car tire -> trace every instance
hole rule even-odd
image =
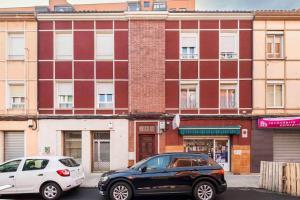
[[[109,195],[111,200],[130,200],[132,197],[132,190],[129,184],[128,184],[124,182],[118,182],[114,184],[109,191]]]
[[[214,186],[209,182],[203,181],[205,182],[200,182],[195,186],[193,191],[194,197],[197,200],[214,200],[216,196],[216,190]]]
[[[41,189],[40,192],[40,193],[42,196],[44,200],[55,200],[59,199],[62,193],[62,191],[60,187],[57,183],[51,182],[44,184]]]

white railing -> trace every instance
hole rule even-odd
[[[198,58],[198,54],[181,54],[181,59],[197,59]]]
[[[237,53],[231,52],[222,52],[220,53],[221,59],[236,59],[237,57]]]

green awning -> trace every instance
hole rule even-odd
[[[181,126],[179,129],[179,134],[182,135],[188,135],[192,136],[197,135],[236,135],[240,134],[240,131],[241,127],[239,126],[209,126],[211,127],[203,126]]]

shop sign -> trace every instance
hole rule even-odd
[[[300,117],[286,117],[284,118],[262,118],[258,119],[258,128],[293,128],[300,128]]]

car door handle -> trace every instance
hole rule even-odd
[[[9,176],[9,178],[14,178],[14,176]]]
[[[43,174],[38,174],[38,176],[43,176]]]

